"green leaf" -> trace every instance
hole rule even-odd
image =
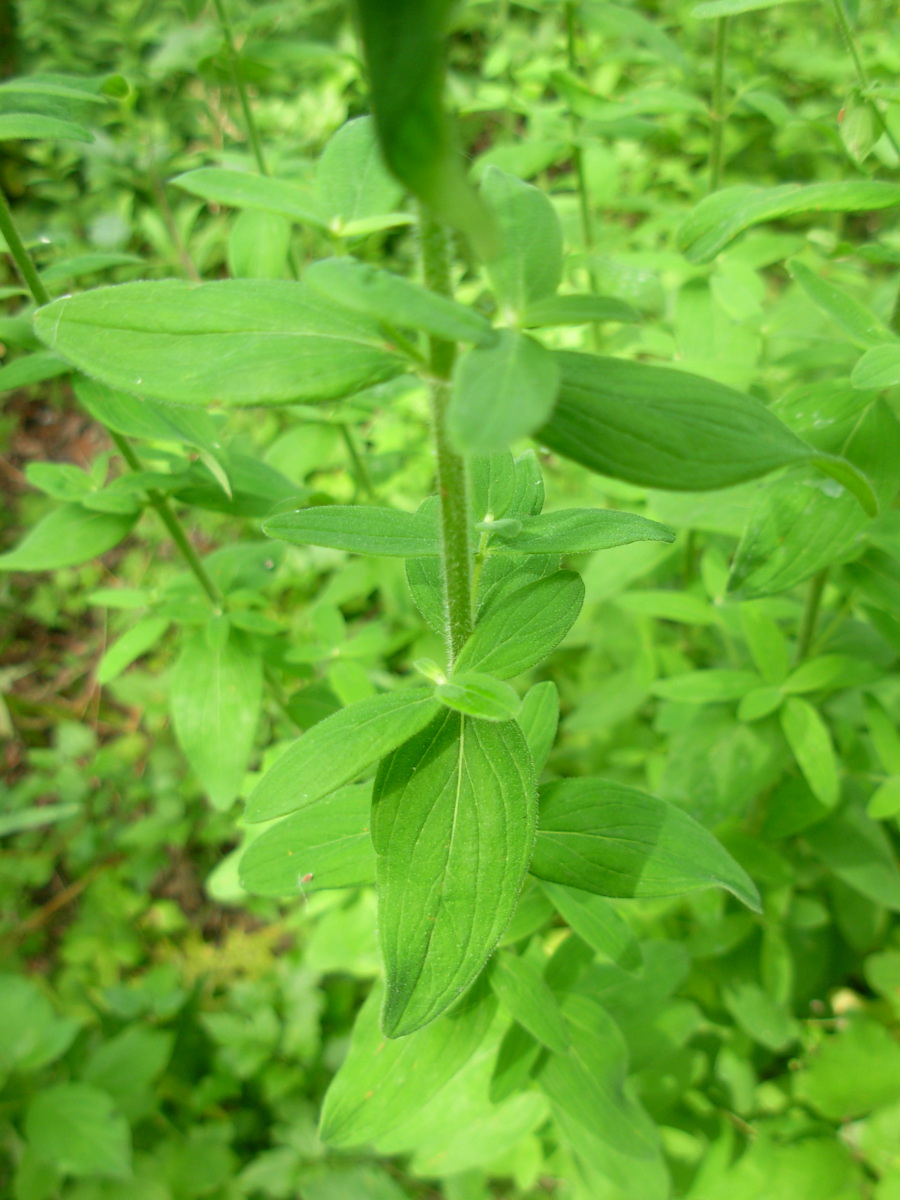
[[[3,972],[0,976],[0,1080],[5,1084],[7,1076],[14,1071],[24,1073],[37,1071],[59,1058],[68,1048],[78,1032],[78,1023],[70,1018],[58,1017],[44,992],[30,978]],[[43,812],[62,806],[43,806]]]
[[[832,319],[849,337],[854,344],[865,349],[891,342],[897,344],[896,336],[881,322],[877,316],[839,287],[823,279],[798,259],[792,259],[786,265],[796,280],[820,310]]]
[[[248,210],[239,213],[232,223],[227,242],[227,260],[230,277],[240,279],[283,279],[287,276],[291,239],[291,223],[287,218],[269,213]]]
[[[878,786],[869,799],[866,810],[868,816],[875,820],[889,819],[900,813],[900,776],[895,776],[886,780]]]
[[[584,583],[575,572],[559,571],[524,586],[508,595],[502,595],[488,605],[458,657],[454,668],[459,671],[477,670],[502,678],[510,678],[542,661],[562,640],[577,618],[584,598]]]
[[[324,1098],[319,1135],[326,1146],[344,1148],[373,1142],[413,1116],[456,1075],[483,1043],[496,1014],[496,1002],[477,984],[458,1005],[430,1025],[399,1040],[385,1039],[378,1018],[384,998],[380,983],[371,991],[354,1024],[349,1050]]]
[[[400,557],[424,557],[437,555],[439,547],[436,525],[431,513],[409,513],[394,509],[370,506],[323,505],[274,515],[263,522],[263,530],[267,535],[298,545],[318,545],[360,554]]]
[[[709,263],[729,244],[745,230],[760,223],[808,213],[873,211],[896,206],[900,201],[900,185],[868,180],[856,180],[848,182],[830,182],[805,185],[787,184],[769,188],[742,185],[721,190],[703,199],[683,223],[677,233],[677,244],[690,262]]]
[[[240,881],[245,890],[253,894],[280,897],[293,897],[318,890],[362,886],[374,883],[374,853],[368,828],[371,804],[371,785],[353,785],[338,790],[309,809],[288,817],[267,829],[247,846],[239,862]]]
[[[18,139],[72,140],[87,143],[95,141],[93,135],[81,125],[54,117],[25,112],[21,113],[0,113],[0,142]]]
[[[373,801],[372,836],[375,847],[380,939],[386,972],[386,994],[381,1026],[388,1037],[401,1037],[435,1020],[478,975],[512,917],[534,843],[536,808],[533,767],[523,735],[515,723],[495,724],[446,713],[383,761],[376,777]]]
[[[879,825],[858,808],[850,807],[829,816],[827,820],[803,831],[803,836],[818,859],[845,884],[874,903],[894,911],[900,911],[900,873],[890,840]]]
[[[12,550],[0,556],[0,571],[44,571],[82,564],[100,556],[123,540],[130,532],[136,522],[137,516],[91,511],[76,503],[68,503],[51,511],[29,530],[20,544]]]
[[[35,331],[53,350],[108,386],[174,403],[193,405],[254,405],[332,399],[394,377],[405,369],[404,361],[388,348],[376,326],[331,304],[299,283],[271,280],[235,280],[198,284],[171,281],[139,282],[98,289],[62,298],[35,313]]]
[[[493,241],[489,218],[467,180],[452,124],[442,105],[448,27],[455,0],[354,0],[354,9],[368,71],[370,102],[383,155],[391,172],[437,216],[468,236],[480,253],[489,250]]]
[[[526,694],[522,702],[516,719],[527,741],[537,777],[545,766],[556,736],[559,718],[559,694],[555,683],[550,679],[534,685]]]
[[[70,373],[72,367],[66,361],[46,351],[41,350],[18,358],[7,365],[0,367],[0,393],[14,390]]]
[[[491,985],[501,1004],[514,1019],[544,1046],[559,1053],[565,1053],[569,1045],[568,1031],[554,995],[536,966],[528,959],[508,953],[499,953],[493,961],[490,973]]]
[[[502,314],[514,318],[523,316],[531,304],[553,296],[561,280],[563,264],[563,237],[561,224],[552,203],[543,191],[490,165],[482,178],[481,192],[499,227],[501,240],[500,251],[489,259],[487,266],[488,276]]]
[[[873,389],[885,389],[893,387],[900,383],[900,344],[886,344],[869,349],[856,364],[851,375],[851,382],[854,387],[862,390]]]
[[[695,18],[711,19],[782,6],[792,3],[804,2],[804,0],[706,0],[692,9],[690,15]]]
[[[316,172],[316,186],[322,205],[327,213],[331,230],[340,234],[348,224],[357,223],[388,214],[392,214],[402,199],[402,189],[384,167],[378,146],[373,119],[365,116],[347,122],[329,139],[318,162]]]
[[[438,685],[435,692],[438,699],[447,707],[470,716],[489,721],[509,721],[516,717],[520,704],[518,695],[508,684],[483,673],[471,671],[470,672],[454,673],[449,681]]]
[[[641,316],[632,306],[617,298],[587,294],[567,294],[547,297],[529,304],[521,318],[521,325],[525,328],[568,326],[607,321],[626,322],[638,322]]]
[[[815,453],[758,401],[719,383],[668,368],[573,352],[556,352],[562,371],[562,385],[552,419],[536,436],[550,448],[596,472],[654,488],[699,491],[730,486],[791,464],[809,460]]]
[[[500,529],[493,533],[489,547],[490,554],[579,554],[605,550],[641,541],[673,542],[675,534],[663,525],[632,513],[609,509],[565,509],[522,519],[519,530],[507,534]]]
[[[170,625],[168,618],[150,616],[139,621],[118,638],[114,644],[105,652],[96,672],[97,684],[104,685],[112,681],[137,659],[146,653],[158,643]]]
[[[704,704],[739,700],[761,683],[760,676],[751,671],[724,669],[710,669],[689,672],[656,681],[651,688],[652,693],[663,698],[683,703]]]
[[[426,289],[403,277],[348,257],[320,260],[304,271],[303,282],[315,291],[337,304],[377,321],[402,328],[410,327],[449,341],[489,343],[496,338],[490,322],[474,310]]]
[[[611,904],[603,897],[580,889],[546,881],[540,885],[559,913],[574,932],[594,950],[605,958],[630,971],[639,969],[643,961],[641,949],[632,930]]]
[[[266,821],[307,807],[352,781],[366,769],[422,730],[442,710],[439,702],[425,689],[411,689],[400,692],[382,694],[357,702],[317,723],[288,749],[266,773],[249,798],[245,818],[248,823]]]
[[[175,734],[187,758],[215,807],[226,809],[239,794],[252,752],[261,707],[263,663],[260,657],[246,648],[226,626],[222,635],[221,618],[214,618],[209,627],[188,633],[171,677],[170,702]]]
[[[451,392],[447,412],[447,426],[452,442],[461,453],[485,454],[506,449],[510,442],[533,433],[548,419],[553,409],[559,385],[559,371],[553,354],[527,335],[511,329],[500,329],[493,344],[472,347],[459,356],[454,367]]]
[[[760,912],[758,893],[750,877],[707,830],[676,806],[626,786],[598,779],[574,779],[550,783],[541,789],[540,826],[530,871],[540,878],[615,898],[646,898],[678,895],[714,887],[725,887],[750,908]]]
[[[900,734],[884,708],[874,699],[868,698],[866,702],[866,716],[869,733],[880,762],[885,771],[890,774],[900,775]]]
[[[30,1146],[41,1159],[52,1164],[65,1174],[120,1179],[128,1178],[132,1172],[129,1123],[117,1110],[111,1096],[95,1087],[84,1083],[61,1083],[42,1089],[31,1102],[25,1117],[25,1130]]]
[[[187,409],[161,404],[146,398],[115,391],[94,380],[78,375],[74,381],[74,391],[79,401],[97,421],[121,435],[150,441],[177,442],[195,446],[212,454],[221,454],[223,449],[218,425],[211,415],[200,409]]]
[[[286,181],[226,168],[199,168],[174,177],[170,183],[195,196],[214,203],[242,209],[260,211],[287,217],[294,221],[324,230],[328,227],[328,216],[315,196],[301,187]]]
[[[796,1097],[835,1123],[844,1123],[863,1116],[874,1109],[895,1109],[900,1097],[900,1046],[888,1028],[863,1014],[847,1014],[837,1026],[837,1032],[823,1038],[803,1068],[796,1072],[793,1081]]]
[[[827,726],[812,705],[796,696],[790,696],[780,710],[782,728],[797,761],[812,791],[819,801],[828,808],[834,808],[840,797],[840,785],[836,755]]]

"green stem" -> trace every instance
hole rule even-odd
[[[828,575],[828,567],[813,576],[809,583],[805,605],[798,636],[795,657],[795,665],[799,665],[807,657],[814,638],[823,594]]]
[[[224,5],[224,0],[214,0],[214,4],[227,49],[233,80],[238,93],[245,123],[245,127],[259,171],[265,176],[269,173],[255,121],[240,70],[240,57],[235,43],[233,30]]]
[[[718,17],[715,22],[713,56],[714,60],[709,159],[709,193],[715,192],[720,186],[723,164],[724,131],[726,118],[725,107],[725,88],[724,79],[727,43],[728,17]]]
[[[42,306],[50,304],[51,298],[19,234],[5,195],[0,188],[0,230],[7,244],[20,276],[30,292],[36,304]]]
[[[365,492],[370,498],[375,499],[375,492],[370,473],[363,457],[360,453],[355,440],[352,427],[342,423],[339,428],[350,458],[357,492]]]
[[[147,490],[148,499],[160,517],[173,541],[178,548],[190,569],[216,610],[221,610],[224,602],[222,593],[210,575],[188,538],[182,524],[166,498],[158,491],[152,488]],[[123,437],[110,429],[110,434],[119,452],[133,472],[141,472],[144,468],[138,455]]]
[[[860,85],[864,88],[868,86],[869,80],[856,39],[850,26],[842,0],[831,0],[844,45],[852,59]],[[887,138],[896,154],[900,157],[900,144],[888,126],[875,98],[866,96],[866,101],[882,132]]]
[[[595,244],[594,226],[590,205],[582,149],[578,140],[580,132],[580,123],[576,114],[570,109],[569,117],[572,146],[572,157],[579,197],[579,204],[583,238],[587,251],[592,250]],[[577,4],[569,0],[565,7],[565,18],[567,57],[568,66],[571,73],[576,76],[580,73],[576,45],[577,23]]]
[[[441,550],[449,664],[450,669],[473,629],[472,552],[466,461],[451,447],[446,430],[446,410],[450,394],[450,377],[456,354],[456,344],[433,336],[430,340],[430,366],[433,378],[431,390],[433,437],[437,467],[437,480],[440,503]],[[446,228],[424,209],[421,215],[420,232],[423,273],[426,286],[440,295],[451,296],[449,241]]]

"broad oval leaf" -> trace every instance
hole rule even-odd
[[[458,657],[454,668],[459,671],[477,670],[502,678],[510,678],[539,663],[557,647],[578,617],[584,598],[584,583],[575,572],[559,571],[528,584],[488,605]]]
[[[675,534],[665,526],[636,514],[610,509],[567,509],[523,518],[517,531],[507,534],[500,530],[491,535],[490,554],[506,553],[523,554],[580,554],[609,549],[641,541],[674,542]]]
[[[490,975],[491,986],[503,1006],[514,1019],[547,1048],[558,1053],[565,1053],[569,1045],[568,1029],[554,995],[537,968],[530,960],[504,951],[497,955],[491,966]]]
[[[248,823],[265,821],[305,808],[352,781],[366,769],[422,730],[442,708],[430,691],[411,689],[406,691],[382,694],[354,703],[317,723],[288,749],[266,773],[249,798],[245,818]]]
[[[280,897],[292,897],[319,890],[361,886],[374,883],[374,853],[369,832],[372,787],[368,784],[344,787],[322,800],[310,809],[287,817],[264,831],[248,845],[239,862],[240,881],[245,890],[253,894]]]
[[[43,571],[81,564],[97,557],[118,544],[132,529],[137,519],[136,515],[106,513],[89,510],[78,503],[67,503],[51,511],[30,529],[20,544],[0,557],[0,571]]]
[[[541,789],[540,826],[530,871],[539,878],[615,898],[647,898],[673,896],[714,887],[724,887],[754,911],[760,911],[759,895],[751,879],[717,840],[682,809],[630,787],[598,779],[585,778],[554,782]]]
[[[551,201],[543,191],[491,165],[484,173],[480,191],[500,227],[501,248],[487,263],[488,276],[501,310],[513,316],[525,313],[532,304],[552,296],[561,281],[563,265],[563,241],[562,226]]]
[[[341,234],[347,227],[388,215],[405,216],[394,212],[403,197],[403,189],[385,168],[377,142],[374,123],[371,117],[363,116],[347,122],[334,133],[325,146],[316,168],[316,187],[323,206],[327,210],[330,230]]]
[[[35,330],[51,349],[108,386],[174,403],[193,405],[256,405],[333,399],[393,377],[405,370],[405,362],[386,345],[376,325],[331,304],[299,283],[273,280],[234,280],[200,284],[173,281],[141,282],[102,288],[60,299],[35,313]]]
[[[401,510],[371,506],[323,505],[274,515],[263,522],[263,530],[267,535],[298,545],[317,545],[359,554],[410,558],[436,556],[439,548],[437,531],[432,512],[407,513]]]
[[[381,1025],[388,1037],[400,1037],[428,1024],[441,1014],[478,975],[512,917],[534,844],[536,817],[535,775],[524,737],[515,722],[491,724],[448,712],[388,757],[378,769],[373,796],[372,836],[375,847],[380,939],[386,972],[386,992]]]

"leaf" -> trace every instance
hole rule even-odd
[[[374,883],[374,853],[369,832],[371,785],[342,787],[309,809],[285,818],[264,831],[248,845],[239,862],[240,881],[245,890],[253,894],[280,897],[293,897],[318,890],[363,886]]]
[[[317,164],[316,175],[317,191],[329,219],[329,229],[339,234],[349,224],[392,213],[402,200],[402,189],[385,169],[378,146],[372,117],[364,116],[346,122],[328,141]]]
[[[136,515],[107,513],[91,511],[76,503],[69,503],[52,510],[30,529],[18,546],[0,557],[0,571],[46,571],[82,564],[100,556],[121,542],[130,532],[137,519]]]
[[[700,704],[718,703],[738,700],[761,684],[760,676],[752,671],[721,669],[710,669],[689,672],[656,681],[651,688],[652,694],[681,703]]]
[[[866,349],[886,343],[898,343],[895,335],[881,322],[877,316],[839,287],[823,279],[798,259],[791,259],[786,265],[796,280],[818,308],[833,320],[849,337],[854,344]]]
[[[249,823],[265,821],[308,807],[353,780],[365,770],[421,731],[442,710],[439,702],[425,689],[410,689],[405,691],[381,694],[355,703],[318,722],[291,746],[266,773],[249,798],[244,819]]]
[[[544,880],[541,886],[559,913],[574,932],[594,950],[605,958],[630,971],[640,969],[643,959],[642,952],[633,932],[626,922],[605,898],[589,892]]]
[[[60,1057],[69,1047],[79,1030],[77,1021],[57,1016],[47,996],[30,978],[10,973],[0,973],[0,1080],[4,1085],[8,1076],[15,1071],[25,1074],[39,1070]],[[43,806],[38,811],[45,812],[63,806]],[[3,814],[5,819],[18,814]]]
[[[520,703],[518,695],[508,684],[480,672],[453,673],[450,681],[438,685],[434,694],[447,707],[470,716],[489,721],[509,721],[516,716]]]
[[[725,247],[748,228],[764,222],[807,213],[873,211],[896,206],[900,201],[900,185],[866,180],[856,180],[848,182],[830,182],[805,185],[788,184],[767,188],[744,185],[723,189],[702,199],[677,231],[677,245],[691,263],[711,262]]]
[[[900,775],[900,734],[890,717],[880,703],[870,697],[866,699],[866,716],[869,733],[878,758],[886,773]]]
[[[371,506],[324,505],[274,515],[263,522],[263,530],[267,535],[298,545],[318,545],[355,553],[409,558],[438,555],[439,545],[436,524],[429,514],[412,514],[395,509]]]
[[[304,284],[335,303],[371,319],[401,328],[414,328],[446,340],[476,343],[490,343],[496,338],[490,322],[474,310],[429,290],[403,277],[348,257],[323,259],[311,265],[304,273]]]
[[[851,375],[851,382],[854,387],[862,390],[873,389],[885,389],[893,387],[900,383],[900,344],[885,344],[868,350],[856,364]]]
[[[283,279],[287,275],[292,233],[290,220],[282,216],[258,211],[247,210],[238,214],[232,223],[227,242],[227,263],[230,277],[240,279]]]
[[[819,801],[828,808],[834,808],[840,797],[840,785],[837,760],[831,738],[826,725],[812,705],[796,696],[790,696],[780,710],[782,728],[798,763],[812,791]]]
[[[71,369],[70,365],[62,359],[46,351],[39,350],[33,353],[19,357],[7,365],[0,367],[0,393],[14,390],[70,373]]]
[[[458,657],[454,666],[457,671],[477,670],[502,678],[510,678],[542,661],[562,640],[577,618],[584,598],[584,583],[575,572],[559,571],[528,584],[488,605]]]
[[[804,2],[804,0],[706,0],[692,9],[690,15],[695,18],[711,19],[753,11],[777,7],[792,3]]]
[[[40,1158],[56,1167],[65,1174],[121,1179],[131,1175],[131,1154],[129,1125],[108,1094],[86,1083],[62,1083],[43,1088],[30,1103],[25,1119],[26,1136],[31,1147]]]
[[[150,616],[139,621],[118,638],[116,642],[105,652],[96,672],[96,682],[102,686],[112,681],[137,659],[146,653],[158,643],[168,628],[170,623],[166,618]]]
[[[895,776],[886,780],[878,786],[869,799],[866,810],[868,816],[875,820],[881,820],[893,817],[900,813],[900,776]]]
[[[74,381],[74,390],[79,402],[102,424],[121,435],[150,441],[177,442],[195,446],[206,451],[211,455],[221,454],[223,449],[218,425],[211,415],[200,409],[187,409],[161,404],[146,398],[115,391],[96,381],[78,375]]]
[[[532,686],[523,699],[516,719],[527,741],[537,777],[545,766],[556,736],[559,718],[559,694],[555,683],[551,680],[546,680]]]
[[[668,368],[573,352],[556,352],[562,373],[562,385],[552,419],[536,436],[550,448],[595,472],[653,488],[698,491],[730,486],[791,464],[810,460],[814,452],[757,400],[713,381]]]
[[[559,1053],[565,1053],[569,1045],[568,1031],[555,997],[536,966],[528,959],[508,953],[499,953],[493,961],[490,974],[491,985],[501,1004],[513,1018],[544,1046]]]
[[[0,142],[16,139],[72,140],[87,143],[95,141],[93,135],[81,125],[54,117],[24,112],[22,113],[0,113]]]
[[[529,304],[521,318],[523,328],[563,326],[607,321],[626,322],[638,322],[641,316],[632,306],[617,298],[587,294],[566,294],[546,297]]]
[[[707,830],[676,806],[626,786],[598,779],[574,779],[551,783],[541,788],[540,825],[530,871],[539,878],[611,897],[644,898],[679,895],[712,887],[724,887],[753,910],[760,911],[757,891],[750,877]]]
[[[494,166],[489,166],[482,177],[481,192],[499,227],[501,242],[500,250],[487,261],[488,277],[503,316],[523,316],[531,304],[553,296],[561,280],[563,264],[563,241],[562,226],[551,201],[543,191],[514,177]]]
[[[323,1143],[336,1149],[371,1143],[417,1114],[420,1109],[459,1073],[484,1041],[496,1014],[496,1002],[479,983],[450,1011],[430,1025],[400,1040],[385,1039],[378,1018],[384,999],[383,986],[376,984],[360,1011],[353,1027],[349,1051],[328,1089],[323,1104],[319,1134]]]
[[[396,178],[437,216],[465,234],[481,254],[490,249],[493,239],[489,219],[467,179],[451,121],[442,104],[448,27],[455,0],[353,0],[357,26],[367,66],[371,107],[384,159]]]
[[[518,554],[579,554],[605,550],[641,541],[673,542],[675,534],[661,524],[635,514],[609,509],[565,509],[521,519],[519,531],[507,534],[499,530],[492,534],[489,550],[491,554],[513,553]]]
[[[450,398],[447,410],[447,428],[452,442],[461,453],[485,454],[506,449],[510,442],[533,433],[548,419],[553,409],[559,385],[559,371],[553,354],[527,335],[511,329],[500,329],[493,344],[472,347],[458,357],[454,367]]]
[[[332,399],[394,377],[405,369],[405,363],[387,347],[376,326],[331,304],[299,283],[273,280],[235,280],[198,284],[171,281],[141,282],[96,289],[56,301],[35,313],[35,331],[51,348],[88,374],[113,387],[174,403],[193,405],[251,405]]]
[[[900,1097],[900,1047],[891,1032],[883,1025],[861,1013],[847,1015],[837,1026],[838,1032],[824,1037],[807,1063],[794,1075],[795,1094],[800,1102],[809,1105],[831,1121],[842,1123],[861,1117],[874,1109],[895,1109]]]
[[[375,847],[380,939],[386,972],[386,993],[381,1025],[387,1037],[401,1037],[435,1020],[478,975],[512,917],[534,844],[536,808],[533,768],[523,736],[515,723],[493,724],[447,713],[384,760],[377,773],[373,798],[372,836]]]
[[[283,216],[300,223],[324,230],[328,227],[328,217],[317,198],[305,189],[287,181],[226,168],[199,168],[174,177],[169,182],[192,195],[211,202],[241,209],[260,211]]]
[[[894,911],[900,911],[900,874],[890,841],[880,826],[859,809],[851,806],[831,815],[826,820],[804,831],[803,836],[818,859],[845,884],[874,903]]]

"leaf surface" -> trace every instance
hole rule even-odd
[[[500,530],[493,534],[490,546],[490,553],[578,554],[590,553],[642,541],[673,542],[675,534],[663,525],[635,514],[609,509],[566,509],[523,518],[517,531],[507,534]]]
[[[561,223],[546,193],[491,165],[482,177],[481,192],[499,227],[501,240],[500,252],[490,259],[487,265],[489,279],[501,309],[513,315],[524,314],[532,304],[550,298],[556,290],[562,277],[563,259],[563,239]]]
[[[298,545],[317,545],[359,554],[401,557],[425,557],[437,555],[439,546],[436,526],[431,514],[420,513],[414,514],[384,507],[353,505],[323,505],[290,512],[280,513],[268,518],[263,524],[263,530],[267,535]]]
[[[514,1019],[544,1046],[559,1053],[565,1053],[569,1045],[568,1030],[554,994],[544,980],[541,973],[531,960],[505,952],[498,955],[492,964],[490,975],[491,985],[502,1005]]]
[[[0,556],[0,571],[47,571],[88,562],[114,547],[131,531],[137,519],[136,515],[97,512],[88,509],[77,503],[67,503],[51,511],[29,530],[18,546]]]
[[[627,923],[604,897],[583,890],[543,880],[541,887],[572,930],[596,952],[627,970],[637,970],[644,960],[637,939]]]
[[[283,216],[318,229],[326,229],[328,225],[327,215],[313,194],[290,182],[247,172],[223,168],[199,168],[174,177],[171,183],[192,195],[211,202],[241,209],[260,211]]]

